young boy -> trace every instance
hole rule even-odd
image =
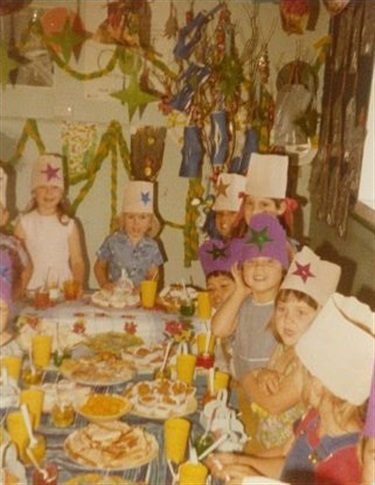
[[[288,259],[285,232],[277,219],[268,213],[254,215],[251,219],[248,233],[242,241],[242,246],[238,254],[238,263],[233,264],[232,273],[235,283],[235,289],[214,315],[212,321],[212,330],[215,335],[221,338],[227,337],[234,334],[233,361],[235,378],[241,379],[245,372],[265,365],[274,349],[276,342],[271,330],[267,329],[268,322],[273,312],[275,298],[284,275],[288,267]]]
[[[124,270],[137,289],[143,279],[157,279],[160,275],[164,259],[157,243],[153,238],[157,233],[159,226],[158,220],[154,214],[154,187],[151,182],[139,181],[130,181],[125,185],[120,230],[108,236],[97,252],[97,259],[94,266],[95,275],[101,288],[111,290],[116,282],[120,279]]]

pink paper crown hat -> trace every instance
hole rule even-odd
[[[362,303],[354,297],[347,297],[334,292],[317,315],[309,328],[301,337],[296,346],[296,352],[302,363],[312,375],[319,379],[334,395],[355,405],[362,405],[370,395],[372,372],[375,355],[375,340],[374,335],[375,315],[368,306]]]
[[[0,299],[5,301],[10,306],[12,299],[12,266],[11,259],[7,251],[1,250],[0,253]]]
[[[266,154],[252,153],[250,159],[249,166],[246,177],[245,193],[255,197],[261,197],[277,199],[284,199],[286,196],[288,177],[288,156],[272,154]]]
[[[260,213],[252,216],[249,222],[249,229],[243,241],[242,249],[240,258],[242,262],[256,258],[263,257],[271,258],[279,261],[283,268],[288,269],[289,263],[287,248],[287,237],[284,229],[276,217],[268,213]]]
[[[218,239],[211,239],[204,242],[198,249],[199,260],[206,277],[211,273],[216,271],[225,272],[230,272],[233,264],[238,260],[242,250],[243,241],[239,239],[235,239],[225,242]]]
[[[336,290],[341,274],[341,267],[328,261],[323,260],[308,247],[304,246],[301,251],[296,254],[279,289],[286,289],[297,290],[310,296],[320,305],[324,305],[328,299]]]
[[[212,208],[213,211],[227,211],[238,212],[242,203],[242,196],[244,193],[246,180],[245,176],[233,173],[223,173],[219,175],[215,189],[216,195],[214,204]]]
[[[0,202],[3,208],[5,209],[6,207],[6,199],[7,181],[7,175],[3,168],[1,166],[0,168]]]
[[[32,170],[31,183],[31,188],[32,190],[40,186],[55,186],[61,188],[63,191],[65,188],[64,177],[63,160],[62,156],[54,154],[43,154],[35,162]]]
[[[153,215],[152,228],[149,234],[153,237],[160,231],[160,224],[154,213],[154,184],[147,181],[130,181],[125,184],[124,191],[122,208],[122,212],[135,213],[145,213]]]

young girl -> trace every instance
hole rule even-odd
[[[302,416],[305,408],[301,400],[302,388],[302,366],[295,352],[295,346],[301,336],[309,327],[319,309],[336,290],[341,271],[339,266],[329,262],[321,260],[315,253],[305,246],[295,257],[281,286],[275,302],[275,310],[270,323],[279,342],[266,368],[256,369],[246,374],[241,381],[242,388],[251,403],[249,417],[246,421],[248,435],[251,437],[245,449],[247,453],[253,454],[280,447],[290,440],[293,433],[293,423]]]
[[[221,173],[218,178],[215,189],[216,189],[215,200],[212,210],[214,217],[214,229],[210,235],[214,239],[218,238],[226,241],[231,239],[242,230],[241,228],[239,213],[241,207],[245,186],[246,180],[245,176],[233,173]],[[244,220],[242,225],[246,226]]]
[[[12,297],[14,301],[24,296],[25,291],[33,270],[31,260],[24,246],[20,240],[11,234],[8,233],[6,228],[9,221],[9,213],[7,209],[7,200],[6,196],[7,192],[7,174],[5,169],[0,164],[0,249],[6,251],[10,256],[12,264]]]
[[[242,272],[238,263],[234,264],[232,272],[235,282],[235,289],[214,315],[212,321],[212,330],[215,335],[222,338],[234,335],[233,358],[234,372],[236,379],[241,379],[245,373],[251,369],[264,366],[267,362],[276,344],[276,340],[267,325],[273,311],[275,299],[285,271],[288,267],[288,259],[286,247],[286,234],[277,219],[267,213],[255,215],[251,220],[248,235],[242,242],[242,247],[238,254],[238,261],[243,261]]]
[[[94,266],[95,275],[101,288],[112,290],[114,285],[121,277],[124,271],[137,289],[143,279],[159,279],[164,259],[157,243],[152,237],[157,234],[159,225],[153,210],[153,183],[143,181],[129,181],[125,187],[121,219],[120,230],[108,236],[97,252],[97,259]]]
[[[14,336],[9,328],[9,324],[12,301],[12,285],[11,281],[12,277],[12,264],[9,255],[4,251],[0,251],[0,353],[1,357],[11,355],[22,355],[22,351],[18,344],[14,339]]]
[[[36,162],[33,168],[31,186],[33,200],[27,211],[21,215],[13,233],[23,241],[30,255],[33,265],[33,274],[27,286],[28,290],[34,291],[53,282],[62,285],[65,280],[73,279],[83,285],[84,277],[84,262],[82,252],[81,241],[77,223],[67,215],[63,169],[63,159],[59,155],[51,154],[43,154]]]
[[[227,483],[246,483],[246,477],[263,475],[278,478],[291,485],[360,485],[362,481],[359,448],[364,412],[364,405],[370,393],[372,368],[374,360],[374,315],[368,306],[361,303],[353,297],[345,297],[336,293],[331,296],[310,327],[300,339],[296,346],[296,352],[305,368],[303,379],[303,397],[309,410],[295,428],[295,438],[286,456],[275,458],[260,458],[243,455],[223,454],[215,454],[208,462],[213,473],[218,476],[227,478]]]

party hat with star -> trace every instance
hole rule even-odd
[[[65,186],[64,179],[63,157],[57,154],[43,154],[35,162],[32,170],[31,185],[32,190],[40,186],[55,186],[64,190]]]
[[[267,154],[252,153],[250,159],[248,171],[246,177],[247,179],[245,189],[245,193],[254,197],[258,197],[278,199],[284,199],[286,195],[288,179],[288,167],[289,159],[287,155]]]
[[[246,177],[242,175],[233,173],[222,173],[218,178],[216,186],[216,195],[215,202],[212,209],[215,211],[227,211],[238,212],[241,206],[242,200],[242,196],[244,192],[246,180]]]
[[[198,251],[199,259],[203,270],[206,276],[216,271],[225,272],[230,272],[233,264],[239,260],[239,254],[241,254],[243,243],[243,239],[233,239],[229,241],[225,241],[217,239],[209,239],[199,246]]]
[[[330,296],[336,291],[341,273],[341,268],[337,265],[328,261],[323,260],[308,247],[304,246],[301,251],[296,254],[282,283],[280,289],[290,289],[302,292],[312,297],[319,305],[324,305]]]
[[[244,239],[241,254],[241,261],[246,261],[261,257],[274,259],[280,262],[283,268],[288,269],[289,263],[287,249],[287,237],[284,229],[276,217],[268,213],[260,213],[252,216],[249,222],[249,229]]]
[[[154,184],[147,181],[129,181],[125,184],[124,191],[122,208],[122,212],[127,213],[144,213],[153,215],[152,228],[149,235],[153,236],[157,234],[160,228],[160,224],[154,213]]]

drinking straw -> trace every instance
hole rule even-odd
[[[211,395],[214,395],[214,379],[215,369],[216,368],[212,367],[208,370],[208,379],[209,391]]]
[[[163,371],[166,365],[170,350],[172,345],[172,341],[169,341],[167,345],[167,347],[165,353],[163,362],[160,369],[161,373]]]
[[[202,460],[217,448],[227,439],[228,435],[227,433],[222,435],[215,441],[215,442],[198,456],[198,460]]]
[[[32,428],[30,417],[27,405],[26,403],[20,405],[20,408],[22,415],[26,428],[30,441],[30,447],[34,447],[38,442],[33,433]]]
[[[8,378],[8,373],[6,368],[4,367],[2,367],[1,370],[1,378],[3,386],[8,386],[9,381]]]
[[[211,332],[209,329],[206,334],[205,346],[204,353],[207,354],[209,353],[209,346],[211,338]]]

